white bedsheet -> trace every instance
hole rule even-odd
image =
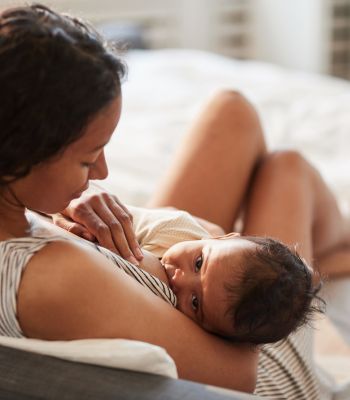
[[[289,147],[301,150],[321,171],[341,199],[350,200],[350,83],[341,80],[324,76],[301,73],[258,62],[233,60],[212,54],[188,50],[160,50],[156,51],[132,51],[126,58],[129,68],[129,76],[123,88],[124,97],[123,114],[115,136],[106,150],[110,168],[110,175],[105,185],[128,204],[143,205],[154,189],[157,181],[169,162],[173,151],[201,106],[212,94],[221,89],[235,89],[241,91],[258,107],[270,148]]]

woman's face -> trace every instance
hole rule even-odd
[[[76,141],[69,145],[62,154],[55,158],[35,166],[29,174],[11,184],[11,188],[20,202],[30,209],[47,213],[54,213],[65,209],[72,200],[80,196],[83,191],[87,189],[90,179],[106,179],[108,172],[104,152],[104,147],[110,139],[119,121],[121,110],[121,96],[118,96],[115,100],[99,112],[90,122],[85,129],[85,133]]]
[[[169,285],[177,296],[177,308],[208,331],[224,335],[232,335],[233,331],[231,319],[227,312],[229,301],[225,284],[234,285],[239,285],[244,265],[245,251],[256,247],[254,243],[239,237],[224,240],[220,239],[212,239],[180,242],[169,248],[163,255],[162,260],[168,279]]]

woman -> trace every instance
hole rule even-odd
[[[1,160],[1,226],[0,237],[4,253],[13,245],[13,259],[9,259],[10,274],[19,250],[16,244],[35,235],[35,228],[26,217],[25,208],[47,213],[57,212],[65,208],[73,198],[78,197],[87,187],[89,179],[104,179],[107,174],[103,148],[110,138],[118,122],[121,108],[120,81],[123,74],[123,64],[105,47],[98,35],[78,21],[60,16],[41,6],[32,6],[2,12],[0,21],[1,43]],[[29,261],[15,280],[20,279],[13,315],[8,301],[6,312],[17,317],[19,327],[25,336],[46,339],[110,338],[115,337],[147,341],[164,347],[176,361],[180,377],[248,391],[254,390],[256,372],[257,354],[246,346],[236,347],[203,331],[190,320],[118,270],[97,251],[75,243],[59,240],[48,244],[39,242],[40,252],[27,254]],[[14,321],[11,327],[19,335],[19,331]],[[241,375],[234,374],[239,368]]]
[[[114,267],[102,254],[82,244],[58,238],[54,240],[37,237],[37,226],[26,216],[26,208],[46,214],[72,210],[67,206],[84,192],[90,179],[104,179],[108,173],[103,148],[110,138],[119,120],[121,107],[120,82],[124,69],[119,60],[105,46],[95,32],[80,22],[54,13],[45,7],[37,5],[3,12],[0,17],[0,93],[1,159],[0,240],[2,263],[2,317],[16,335],[52,340],[69,340],[83,338],[125,338],[144,341],[164,347],[175,360],[180,377],[206,383],[251,392],[255,390],[259,353],[247,345],[235,345],[204,331],[193,322]],[[154,200],[152,206],[171,205],[188,210],[221,226],[226,230],[231,230],[257,163],[262,162],[252,187],[246,212],[245,232],[274,235],[289,243],[302,242],[300,251],[310,262],[312,257],[312,228],[317,220],[316,251],[321,254],[336,246],[342,239],[344,232],[336,227],[336,221],[341,219],[330,194],[317,174],[305,161],[295,154],[275,155],[265,159],[266,150],[258,121],[250,105],[237,94],[226,93],[211,103],[211,110],[190,135],[186,150]],[[125,257],[140,257],[127,212],[112,196],[102,195],[91,200],[99,204],[86,220],[98,222],[92,231],[102,244],[105,239]],[[277,166],[282,169],[292,164],[295,168],[291,197],[300,188],[299,176],[306,175],[301,189],[305,190],[305,200],[298,197],[291,204],[295,218],[300,217],[298,224],[286,223],[284,207],[278,207],[283,179],[270,180]],[[318,389],[310,368],[306,368],[297,389],[303,393],[303,378],[308,381],[315,399]],[[210,142],[210,166],[204,164],[208,142]],[[321,214],[314,194],[320,199],[327,212]],[[232,148],[222,148],[223,143],[234,144]],[[206,173],[205,183],[197,178]],[[280,213],[283,217],[282,227],[277,217]],[[225,197],[216,195],[224,188]],[[268,365],[260,362],[260,371]],[[276,220],[265,220],[268,215]]]

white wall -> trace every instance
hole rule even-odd
[[[328,68],[329,32],[329,10],[331,0],[255,0],[252,7],[254,32],[253,33],[253,55],[255,58],[280,64],[284,66],[317,72],[327,72]]]
[[[234,56],[241,55],[279,64],[288,67],[314,72],[329,72],[329,18],[331,14],[329,8],[332,0],[143,0],[41,0],[46,4],[51,5],[60,10],[65,10],[89,18],[93,23],[115,19],[130,20],[145,26],[146,41],[153,47],[188,47],[212,51]],[[226,11],[227,17],[232,16],[234,8],[243,6],[250,7],[251,16],[249,24],[241,27],[224,19],[222,14]],[[246,30],[251,40],[240,52],[224,44],[230,42],[229,34],[233,37],[235,29]],[[23,3],[25,0],[0,0],[0,7],[12,3]]]

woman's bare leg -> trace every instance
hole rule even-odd
[[[317,263],[324,256],[347,241],[349,233],[346,221],[339,210],[335,198],[322,179],[319,173],[298,153],[290,151],[277,152],[267,156],[257,172],[251,189],[247,206],[244,230],[245,234],[264,235],[275,237],[288,244],[297,244],[299,253],[303,255],[310,264],[313,260],[322,268],[323,263]],[[321,270],[321,274],[337,274],[337,264],[329,271]],[[350,273],[350,264],[348,268]]]
[[[188,211],[192,214],[218,224],[227,232],[232,230],[251,178],[256,166],[266,153],[265,143],[258,117],[254,109],[246,99],[238,93],[231,91],[225,91],[216,96],[207,106],[180,147],[170,169],[161,182],[148,206],[153,207],[171,206]]]
[[[318,259],[318,267],[321,272],[323,276],[334,279],[350,277],[350,244],[344,244],[334,248],[324,255]]]

